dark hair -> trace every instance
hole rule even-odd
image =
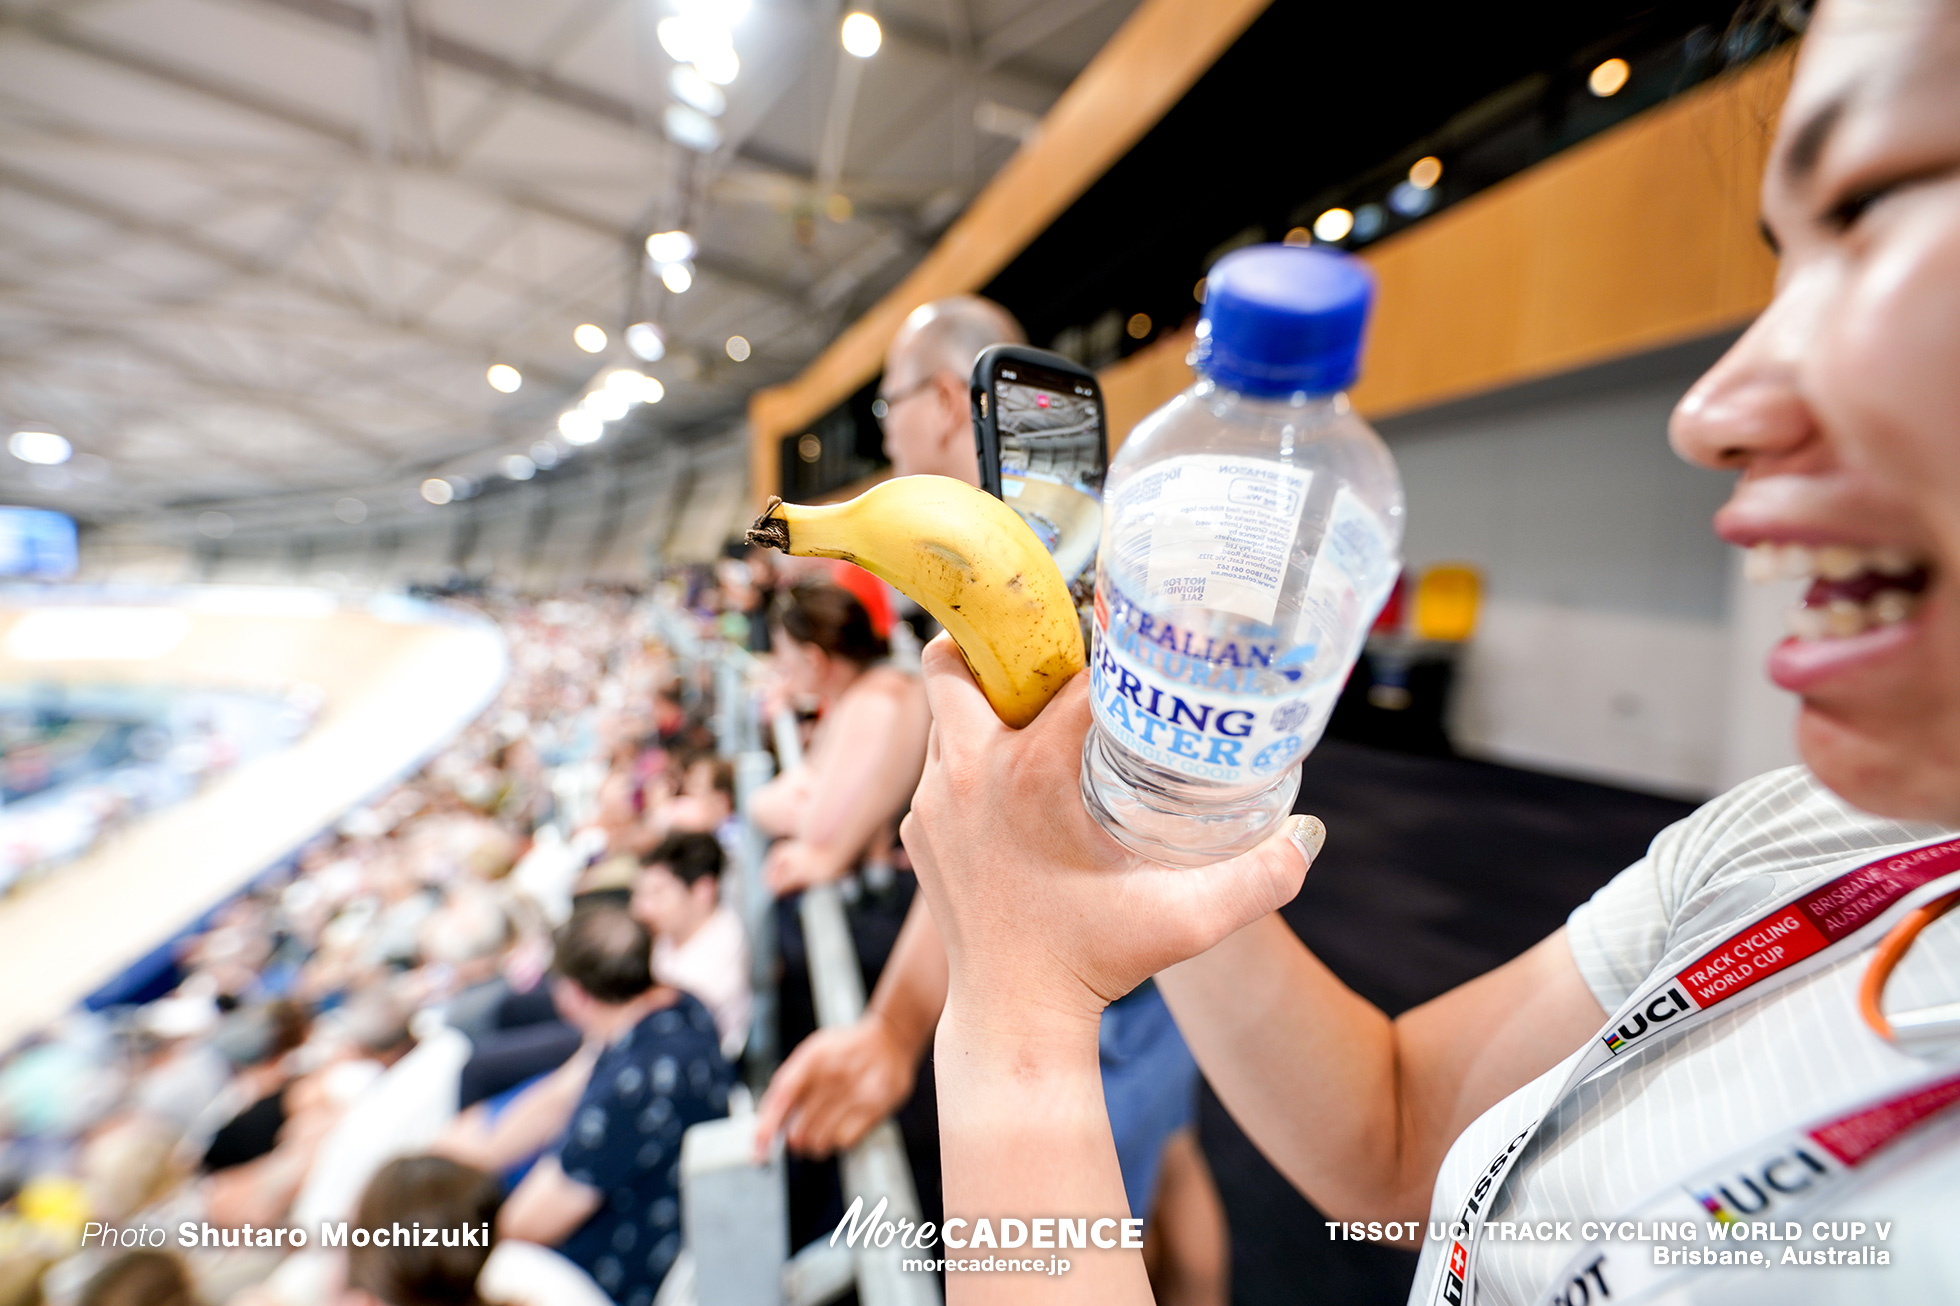
[[[621,907],[610,904],[580,905],[554,935],[555,970],[592,998],[606,1004],[623,1004],[647,992],[655,984],[650,971],[651,939],[646,930]]]
[[[704,833],[672,833],[642,858],[642,866],[664,865],[678,880],[691,887],[702,879],[718,880],[724,867],[724,852],[718,840],[712,835]]]
[[[497,1178],[439,1156],[414,1156],[392,1160],[374,1174],[359,1202],[353,1227],[372,1231],[397,1226],[438,1230],[436,1246],[351,1246],[348,1254],[348,1282],[393,1306],[479,1306],[476,1282],[489,1255],[503,1191]],[[462,1230],[476,1228],[476,1245],[465,1246]]]
[[[115,1258],[88,1280],[78,1299],[78,1306],[196,1306],[196,1299],[189,1276],[182,1263],[172,1254],[158,1250],[134,1250]]]
[[[889,642],[874,632],[870,615],[862,603],[848,591],[832,583],[804,581],[779,594],[774,604],[773,620],[789,638],[818,647],[831,656],[841,657],[863,667],[889,656]]]

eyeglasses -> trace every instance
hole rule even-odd
[[[932,374],[928,374],[910,386],[891,394],[880,392],[870,408],[874,417],[881,424],[895,405],[931,384],[936,377]]]

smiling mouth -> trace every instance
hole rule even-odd
[[[1757,584],[1794,579],[1811,581],[1799,605],[1786,613],[1789,633],[1800,642],[1849,638],[1873,630],[1906,624],[1917,614],[1931,579],[1929,563],[1898,548],[1831,544],[1818,546],[1764,541],[1751,545],[1745,558],[1745,578]]]

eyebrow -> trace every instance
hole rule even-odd
[[[1808,179],[1819,163],[1832,133],[1842,118],[1846,108],[1845,98],[1838,97],[1821,106],[1793,133],[1783,155],[1782,166],[1791,181],[1802,182]]]

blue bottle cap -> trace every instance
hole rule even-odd
[[[1329,393],[1347,388],[1356,379],[1362,338],[1374,291],[1373,273],[1357,258],[1327,249],[1266,244],[1238,250],[1217,261],[1208,274],[1195,354],[1196,370],[1223,387],[1264,396],[1300,393]]]

